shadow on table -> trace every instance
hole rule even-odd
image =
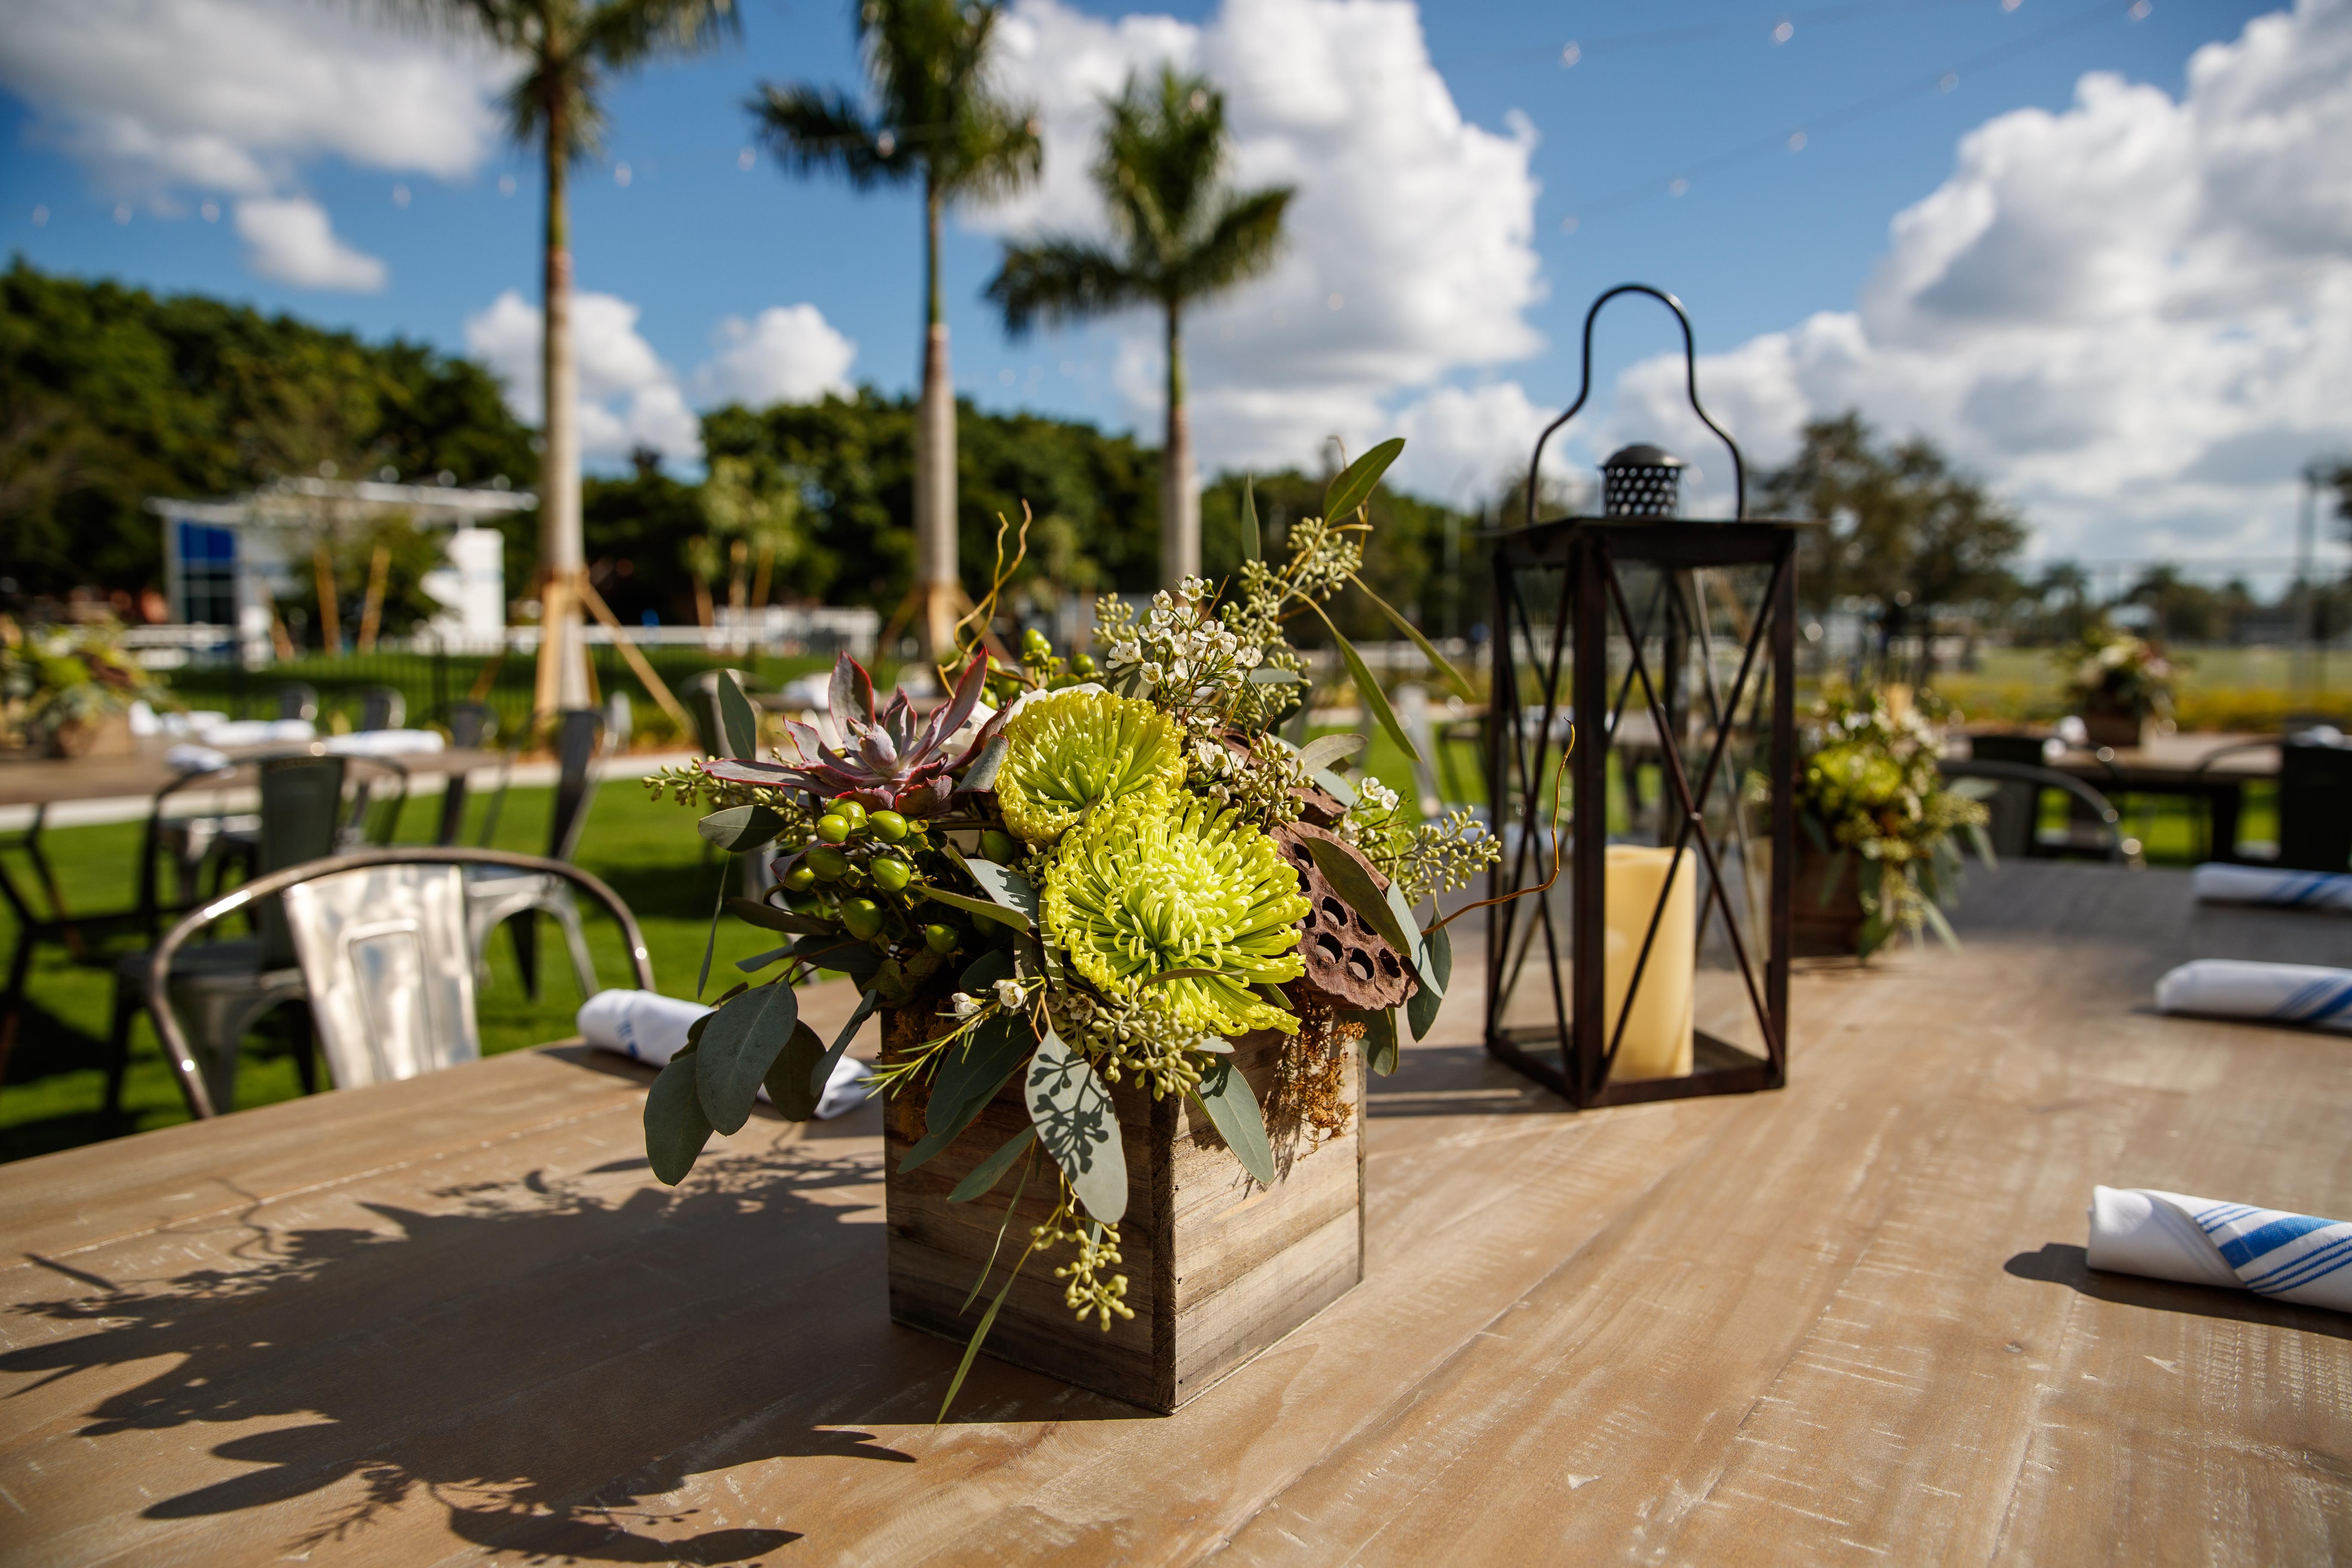
[[[694,1531],[695,1518],[656,1504],[698,1474],[791,1456],[915,1462],[867,1427],[931,1420],[961,1348],[887,1322],[877,1155],[782,1136],[768,1150],[709,1155],[677,1193],[645,1186],[643,1160],[621,1159],[571,1177],[549,1173],[432,1193],[433,1212],[361,1203],[351,1226],[278,1229],[263,1205],[189,1223],[189,1241],[237,1260],[158,1281],[120,1281],[36,1257],[77,1293],[12,1309],[65,1329],[64,1335],[0,1354],[0,1371],[53,1381],[107,1367],[147,1374],[90,1406],[76,1436],[100,1448],[120,1434],[280,1417],[274,1430],[243,1431],[210,1450],[215,1458],[257,1468],[152,1502],[144,1517],[183,1521],[273,1507],[334,1489],[333,1507],[289,1526],[297,1553],[386,1522],[391,1510],[430,1500],[460,1538],[497,1551],[593,1562],[744,1563],[801,1538],[780,1528]],[[966,1421],[1139,1419],[1134,1409],[982,1358],[958,1401]],[[124,1461],[152,1466],[162,1453],[149,1442]],[[142,1471],[141,1482],[162,1491],[173,1477]]]
[[[2326,1310],[2296,1305],[2252,1293],[2091,1269],[2084,1247],[2045,1242],[2038,1252],[2021,1252],[2006,1261],[2003,1270],[2014,1277],[2033,1281],[2062,1284],[2087,1297],[2116,1304],[2299,1330],[2328,1337],[2352,1340],[2352,1319]]]

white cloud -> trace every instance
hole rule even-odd
[[[323,154],[367,167],[452,179],[472,173],[491,152],[500,127],[492,100],[513,70],[477,41],[385,30],[361,6],[305,0],[13,0],[0,35],[0,82],[34,108],[33,133],[73,155],[113,201],[143,201],[168,211],[186,188],[242,197],[268,240],[247,231],[257,271],[283,281],[321,288],[381,288],[383,266],[332,241],[323,212],[298,195],[301,166]]]
[[[623,458],[640,447],[650,447],[676,461],[700,458],[699,419],[678,376],[637,330],[639,307],[611,294],[581,290],[572,299],[572,330],[580,393],[580,427],[583,456],[592,460]],[[757,408],[777,402],[810,401],[830,391],[845,392],[856,349],[812,304],[769,308],[751,319],[725,317],[711,336],[718,353],[696,370],[690,381],[701,404],[739,400]],[[467,352],[488,364],[505,383],[507,401],[519,418],[534,426],[542,419],[541,309],[510,289],[463,324]]]
[[[1704,362],[1700,380],[1712,409],[1765,462],[1789,453],[1802,420],[1854,407],[1891,433],[1923,432],[2024,506],[2050,555],[2223,557],[2287,553],[2298,466],[2323,452],[2352,449],[2352,4],[2305,0],[2294,10],[2256,18],[2236,40],[2197,51],[2181,100],[2102,72],[2084,76],[2066,111],[2020,110],[1992,119],[1963,139],[1948,181],[1892,221],[1889,245],[1853,311],[1826,312]],[[1622,377],[1602,441],[1658,435],[1715,470],[1708,486],[1727,490],[1717,450],[1683,410],[1679,360],[1644,362]]]
[[[1540,431],[1557,416],[1559,410],[1535,405],[1517,382],[1500,382],[1473,388],[1443,387],[1397,411],[1392,419],[1393,433],[1406,437],[1407,447],[1394,471],[1398,484],[1412,493],[1458,505],[1475,505],[1524,480],[1528,458]],[[1547,448],[1544,472],[1548,483],[1580,483],[1558,440]]]
[[[1315,463],[1323,438],[1337,433],[1357,448],[1397,423],[1390,405],[1464,369],[1523,358],[1541,346],[1522,313],[1543,294],[1532,237],[1537,184],[1528,169],[1535,133],[1523,121],[1504,136],[1465,122],[1428,56],[1416,6],[1406,0],[1231,0],[1203,26],[1157,15],[1098,21],[1057,0],[1019,0],[1003,29],[1005,88],[1039,104],[1045,132],[1045,175],[1035,189],[964,219],[982,231],[1021,237],[1044,229],[1102,231],[1103,215],[1090,183],[1102,98],[1163,60],[1206,74],[1225,92],[1237,184],[1294,184],[1286,255],[1274,272],[1194,314],[1186,332],[1196,432],[1209,464]],[[1132,416],[1146,426],[1161,414],[1159,325],[1139,314],[1113,324],[1121,344],[1118,384]]]
[[[811,403],[829,393],[849,394],[847,374],[856,356],[856,344],[831,325],[814,304],[769,307],[750,321],[733,315],[723,319],[713,334],[714,358],[698,370],[695,380],[698,395],[707,403],[740,402],[754,409],[781,402]]]
[[[302,287],[366,292],[380,291],[385,284],[386,268],[380,259],[354,249],[334,236],[327,212],[305,197],[280,198],[247,198],[236,204],[235,225],[238,235],[247,243],[249,266],[260,276]]]

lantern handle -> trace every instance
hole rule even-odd
[[[1696,386],[1695,340],[1691,324],[1681,302],[1671,293],[1641,282],[1617,285],[1600,295],[1588,311],[1583,330],[1581,380],[1577,398],[1562,415],[1548,425],[1539,436],[1531,459],[1524,498],[1526,526],[1534,527],[1538,468],[1542,453],[1551,436],[1574,417],[1589,398],[1591,382],[1593,327],[1601,308],[1617,296],[1631,293],[1644,294],[1664,303],[1675,315],[1685,340],[1687,394],[1691,406],[1703,424],[1720,438],[1730,453],[1735,477],[1735,519],[1745,519],[1745,464],[1734,439],[1703,409]]]

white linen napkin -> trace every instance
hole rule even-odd
[[[308,721],[298,720],[254,721],[227,721],[194,727],[192,733],[204,744],[218,748],[239,747],[271,744],[299,744],[316,739],[316,726]]]
[[[2198,866],[2191,875],[2194,896],[2201,901],[2249,903],[2352,913],[2352,874],[2290,870],[2210,862]]]
[[[441,752],[446,745],[441,734],[428,730],[399,729],[362,731],[331,737],[321,743],[328,753],[384,757]]]
[[[2352,1032],[2352,970],[2307,965],[2227,960],[2197,960],[2176,967],[2157,981],[2155,1003],[2160,1012],[2265,1020]]]
[[[2094,1187],[2087,1259],[2091,1268],[2190,1283],[2239,1288],[2297,1303],[2352,1312],[2352,1224],[2154,1190]]]
[[[685,1044],[690,1026],[711,1009],[700,1004],[639,990],[601,991],[581,1005],[576,1022],[586,1043],[657,1067],[665,1065]],[[871,1095],[871,1068],[845,1055],[835,1063],[814,1112],[819,1119],[833,1119],[862,1104]],[[757,1093],[761,1100],[769,1099],[763,1087]]]
[[[169,746],[164,754],[164,763],[176,773],[185,774],[211,772],[228,767],[231,760],[226,753],[211,747],[189,742],[181,742]]]

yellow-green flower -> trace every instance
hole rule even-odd
[[[1060,841],[1045,878],[1042,912],[1048,938],[1066,949],[1081,976],[1106,991],[1129,990],[1170,971],[1207,971],[1156,984],[1151,990],[1183,1024],[1229,1036],[1267,1027],[1295,1033],[1296,1017],[1251,989],[1296,978],[1305,971],[1297,953],[1298,922],[1310,909],[1292,868],[1268,835],[1211,803],[1164,787],[1107,805]]]
[[[1176,785],[1183,777],[1182,737],[1177,726],[1148,703],[1100,691],[1067,691],[1034,699],[1012,716],[1003,731],[1009,746],[994,786],[1007,827],[1030,844],[1050,844],[1065,833],[1088,806],[1133,795],[1159,784]]]

